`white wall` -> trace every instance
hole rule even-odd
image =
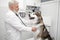
[[[0,0],[0,40],[5,40],[6,34],[5,36],[6,32],[4,21],[5,14],[6,14],[8,10],[7,6],[8,8],[8,1],[10,0]]]
[[[7,8],[5,7],[0,7],[0,40],[5,40],[5,38],[6,34],[5,36],[6,33],[4,21],[4,18],[7,11]]]
[[[7,7],[8,5],[9,0],[0,0],[0,6]]]

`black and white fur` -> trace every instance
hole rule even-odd
[[[34,24],[38,25],[39,23],[40,26],[39,29],[40,27],[39,31],[41,31],[37,34],[36,38],[39,40],[47,40],[45,39],[49,40],[53,40],[52,39],[49,33],[44,24],[43,19],[41,15],[41,12],[36,12],[33,14],[32,15],[36,15],[37,17],[37,22]],[[32,17],[31,14],[29,14],[29,19],[32,20],[36,18],[34,17]],[[44,31],[46,31],[46,35],[48,36],[44,37],[43,32]],[[40,25],[41,23],[43,25]]]

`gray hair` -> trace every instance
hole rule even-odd
[[[12,1],[9,1],[8,5],[11,6],[13,4],[17,4],[19,3],[15,0],[10,0]]]

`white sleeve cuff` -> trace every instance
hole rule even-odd
[[[26,27],[26,31],[32,32],[32,27]]]

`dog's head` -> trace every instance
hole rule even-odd
[[[41,12],[34,12],[36,13],[29,14],[29,19],[32,20],[37,19],[34,21],[38,21],[35,23],[38,24],[42,22],[43,20],[41,14]]]
[[[37,16],[38,20],[37,19],[37,24],[42,23],[43,23],[43,19],[41,13],[42,12],[36,12],[35,15]]]

